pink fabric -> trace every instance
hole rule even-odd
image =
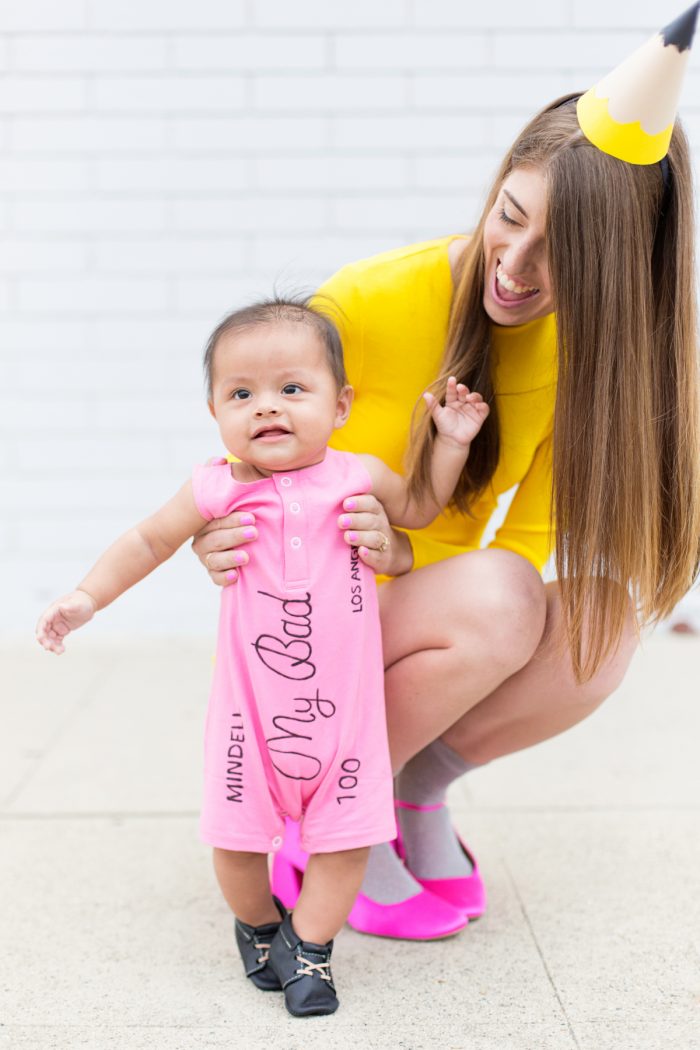
[[[277,851],[282,846],[286,815],[302,822],[302,847],[310,853],[329,852],[380,843],[394,837],[393,797],[384,708],[382,652],[374,575],[345,542],[336,521],[346,497],[371,490],[370,478],[357,456],[329,449],[322,464],[244,484],[233,480],[229,463],[221,462],[196,468],[193,477],[194,497],[201,514],[210,520],[235,510],[254,512],[259,538],[247,548],[250,558],[236,584],[223,589],[216,659],[205,733],[205,779],[201,831],[204,841],[221,848],[259,852]]]

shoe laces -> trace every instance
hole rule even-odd
[[[270,943],[265,943],[254,941],[254,947],[262,953],[257,960],[258,965],[268,962],[269,956]]]
[[[297,975],[309,976],[313,977],[315,972],[322,980],[331,981],[330,968],[330,961],[315,963],[299,954],[295,957],[297,962],[303,965],[295,971]]]

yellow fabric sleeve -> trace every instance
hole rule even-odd
[[[552,526],[550,520],[552,489],[552,438],[551,433],[537,449],[529,470],[518,486],[502,526],[497,531],[489,547],[507,549],[522,555],[541,572],[554,547]]]

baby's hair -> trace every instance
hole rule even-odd
[[[337,328],[331,319],[312,305],[310,297],[280,297],[276,296],[252,304],[226,315],[210,335],[205,348],[203,364],[208,398],[212,398],[214,360],[217,343],[223,335],[229,332],[281,322],[304,323],[313,329],[320,338],[325,350],[328,365],[339,390],[348,383],[344,365],[342,342]]]

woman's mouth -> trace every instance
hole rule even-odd
[[[500,261],[498,259],[493,286],[493,296],[497,303],[504,306],[513,306],[531,299],[541,292],[539,288],[521,284],[513,279],[504,269]]]

